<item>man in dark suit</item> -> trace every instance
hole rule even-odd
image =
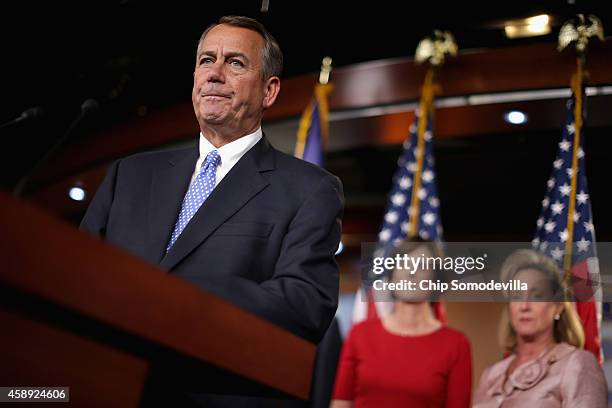
[[[274,103],[280,89],[282,54],[276,41],[260,23],[246,17],[225,17],[203,33],[198,46],[192,100],[201,131],[198,147],[136,155],[114,162],[82,220],[82,227],[183,278],[312,342],[319,342],[335,314],[338,294],[338,271],[334,256],[340,237],[343,196],[340,180],[320,168],[275,150],[261,133],[263,111]]]

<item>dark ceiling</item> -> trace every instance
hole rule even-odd
[[[96,0],[76,2],[12,2],[15,9],[2,11],[1,35],[3,59],[2,87],[4,100],[0,122],[4,122],[32,106],[41,105],[53,116],[74,115],[84,99],[92,97],[100,101],[105,121],[115,121],[135,115],[144,109],[152,110],[190,99],[194,52],[199,35],[206,26],[226,14],[244,14],[260,19],[278,39],[285,53],[285,77],[318,70],[322,56],[331,55],[336,66],[377,59],[412,55],[419,39],[435,28],[452,30],[461,48],[499,47],[508,44],[500,29],[492,29],[490,25],[501,20],[547,12],[557,17],[557,24],[578,11],[598,14],[605,23],[612,20],[602,1],[577,1],[576,6],[563,1],[514,1],[489,3],[425,1],[421,2],[375,1],[353,1],[337,2],[317,0],[303,1],[269,0],[269,12],[261,14],[261,0],[189,2],[155,2],[139,0]],[[554,33],[546,38],[554,42]]]
[[[1,81],[4,103],[0,115],[0,123],[6,122],[31,106],[42,106],[46,113],[40,120],[0,130],[7,146],[12,143],[12,149],[5,149],[0,185],[11,186],[66,129],[78,114],[81,103],[88,98],[95,98],[101,104],[98,114],[80,125],[71,140],[85,137],[91,129],[105,126],[190,99],[194,54],[199,35],[206,26],[226,14],[249,15],[262,21],[278,39],[285,54],[285,77],[318,71],[322,56],[332,55],[335,66],[344,66],[359,62],[412,55],[419,40],[434,28],[447,29],[454,33],[460,48],[500,47],[536,41],[555,41],[560,23],[578,12],[594,13],[612,28],[612,13],[604,8],[604,1],[568,1],[448,2],[349,1],[343,2],[270,0],[269,13],[261,14],[261,0],[205,2],[152,2],[140,0],[97,0],[74,3],[44,2],[21,2],[14,8],[3,12],[0,27],[3,59]],[[462,151],[455,146],[438,148],[439,177],[449,231],[464,231],[477,223],[482,231],[498,228],[529,237],[543,191],[540,180],[548,176],[551,160],[542,160],[542,150],[554,154],[557,131],[539,135],[515,135],[504,144],[496,137],[471,139],[468,150]],[[399,148],[378,146],[371,149],[330,155],[329,163],[341,177],[346,172],[346,190],[366,190],[384,197],[390,179]],[[541,13],[552,14],[555,26],[551,35],[524,40],[507,40],[495,24],[506,19],[524,17]],[[610,146],[601,129],[591,133],[602,133],[587,151],[592,156],[591,182],[593,197],[607,195],[605,156]],[[343,169],[346,157],[363,158],[365,164],[377,153],[388,166],[379,177],[351,178],[359,164]],[[540,163],[537,178],[524,165],[529,162]],[[527,193],[538,200],[521,200],[516,191]],[[471,203],[453,203],[470,196],[469,191],[476,192]],[[612,217],[600,216],[601,225],[612,226]],[[603,204],[594,203],[594,212],[606,214]],[[499,172],[481,170],[490,162]],[[605,228],[604,238],[612,239],[612,228]],[[502,207],[491,206],[488,202],[502,202]],[[471,165],[471,157],[481,158]],[[531,183],[520,185],[521,178]]]

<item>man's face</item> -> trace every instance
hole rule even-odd
[[[256,130],[259,125],[264,109],[272,105],[279,89],[271,89],[271,82],[275,82],[278,88],[278,77],[273,77],[265,81],[262,77],[262,50],[265,40],[256,32],[248,29],[221,24],[212,28],[199,45],[196,62],[192,100],[196,117],[202,129],[210,129],[237,137],[242,136]]]

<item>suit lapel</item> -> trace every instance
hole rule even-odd
[[[148,214],[148,232],[149,248],[148,252],[152,262],[159,263],[163,256],[172,231],[174,227],[193,173],[198,156],[198,147],[196,146],[185,156],[177,160],[169,160],[157,171],[152,175]]]
[[[268,181],[259,173],[274,169],[274,156],[272,148],[264,137],[240,159],[230,171],[216,187],[185,228],[172,248],[161,261],[160,266],[165,269],[171,269],[207,238],[221,225],[268,185]]]

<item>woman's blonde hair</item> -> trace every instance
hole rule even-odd
[[[501,268],[501,281],[511,281],[520,270],[535,269],[543,273],[549,282],[554,293],[563,295],[561,272],[553,260],[540,252],[529,249],[522,249],[514,252],[507,258]],[[563,304],[563,309],[559,319],[554,321],[553,332],[556,342],[565,342],[579,348],[584,348],[584,333],[581,323],[572,303],[564,300],[558,299],[559,303]],[[500,344],[506,352],[513,352],[517,344],[517,335],[512,326],[509,314],[509,307],[504,307],[500,321],[499,336]]]

